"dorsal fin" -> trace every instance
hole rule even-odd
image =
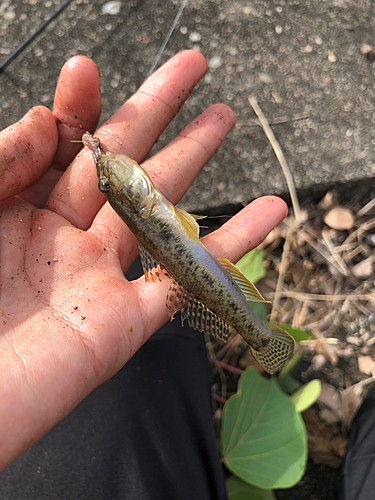
[[[181,319],[182,325],[186,318],[190,327],[201,332],[208,334],[221,343],[225,343],[230,335],[229,326],[209,309],[191,295],[177,283],[173,281],[170,286],[167,297],[167,307],[172,321],[177,312],[181,312]]]
[[[265,300],[256,287],[245,277],[243,273],[236,268],[230,261],[224,258],[217,258],[220,263],[229,274],[236,283],[245,297],[247,301],[270,303],[270,302]]]
[[[189,236],[195,239],[199,240],[199,226],[196,221],[197,216],[193,216],[185,211],[177,207],[173,207],[176,215],[182,225]]]

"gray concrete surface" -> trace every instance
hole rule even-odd
[[[210,69],[181,112],[163,135],[158,145],[162,145],[209,104],[221,101],[232,107],[237,117],[237,124],[220,151],[200,175],[181,204],[190,211],[220,211],[224,206],[245,204],[261,194],[284,194],[287,190],[283,175],[271,147],[260,128],[250,124],[255,117],[247,98],[253,93],[269,120],[304,112],[310,114],[307,119],[274,125],[273,130],[283,149],[294,176],[297,188],[305,193],[315,193],[334,183],[344,183],[352,189],[354,185],[370,189],[374,187],[375,165],[375,63],[361,55],[362,44],[375,45],[373,30],[375,14],[372,0],[193,0],[189,1],[162,58],[162,63],[179,50],[190,48],[200,50],[208,60]],[[113,15],[103,13],[104,1],[75,0],[42,37],[0,76],[0,128],[15,122],[34,104],[52,105],[53,93],[61,65],[72,55],[84,54],[93,58],[98,65],[102,74],[103,121],[129,97],[142,82],[156,55],[180,5],[180,1],[160,0],[122,0],[119,14]],[[56,0],[11,0],[0,3],[0,59],[5,57],[50,14],[64,2]]]

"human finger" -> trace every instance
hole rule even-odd
[[[261,243],[273,228],[279,224],[288,215],[288,208],[285,202],[280,198],[273,196],[265,196],[255,200],[238,213],[214,232],[203,238],[202,241],[210,252],[214,255],[220,257],[224,257],[235,263],[244,255]]]
[[[44,207],[52,190],[61,177],[63,171],[71,162],[82,147],[82,143],[74,143],[70,140],[81,140],[83,131],[94,131],[100,116],[100,99],[99,72],[95,63],[85,56],[76,56],[67,61],[61,71],[56,90],[53,114],[56,122],[59,139],[58,146],[51,166],[38,181],[20,195],[22,199],[40,208]]]
[[[101,138],[107,149],[120,153],[124,153],[140,162],[144,159],[162,132],[175,115],[196,84],[206,71],[207,65],[203,56],[196,51],[186,51],[176,55],[147,80],[138,91],[121,107],[119,111],[98,130],[97,135]],[[84,149],[63,176],[53,191],[48,201],[48,207],[69,220],[74,225],[82,229],[87,229],[105,200],[104,196],[97,190],[97,178],[91,153]]]
[[[17,195],[39,179],[49,168],[57,148],[58,140],[58,134],[55,120],[51,112],[43,106],[35,106],[20,121],[0,132],[0,174],[1,178],[0,189],[0,200]]]
[[[57,122],[59,137],[59,145],[53,161],[52,168],[59,170],[65,170],[73,160],[82,147],[82,143],[73,143],[68,141],[75,140],[80,141],[84,132],[88,131],[93,133],[99,120],[101,111],[100,80],[99,70],[92,60],[84,56],[75,56],[65,63],[61,71],[55,93],[53,112]]]
[[[225,105],[217,104],[208,108],[185,128],[174,140],[152,157],[141,165],[148,173],[156,186],[168,200],[175,204],[181,199],[199,172],[214,155],[235,123],[235,117],[233,111]],[[98,214],[89,230],[102,240],[104,247],[113,249],[119,255],[122,267],[124,271],[128,268],[136,256],[137,248],[135,238],[130,238],[131,232],[107,202]]]

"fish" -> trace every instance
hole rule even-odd
[[[144,169],[134,160],[123,154],[104,153],[99,139],[86,132],[82,138],[82,143],[91,150],[97,170],[99,190],[104,193],[109,203],[136,237],[143,270],[146,280],[153,279],[154,270],[159,267],[170,276],[172,280],[167,295],[166,303],[171,321],[180,311],[182,324],[186,320],[193,329],[208,334],[223,344],[228,340],[232,328],[243,337],[248,344],[253,356],[266,372],[273,374],[278,371],[293,354],[295,344],[293,337],[276,325],[263,323],[252,311],[248,301],[266,302],[255,286],[227,259],[213,256],[199,240],[199,216],[195,216],[175,206],[157,189]]]

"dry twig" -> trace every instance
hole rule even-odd
[[[299,113],[295,114],[290,117],[285,117],[285,116],[277,118],[275,118],[269,121],[270,126],[271,125],[275,125],[282,124],[294,121],[297,121],[308,118],[310,116],[309,114],[305,112],[306,113]],[[249,119],[247,123],[236,123],[236,127],[238,128],[247,127],[262,126],[260,120],[254,119],[255,120],[250,120]]]
[[[251,106],[258,117],[265,134],[269,141],[282,168],[284,175],[286,179],[295,215],[296,219],[299,220],[300,218],[300,208],[298,199],[291,172],[288,165],[282,150],[278,142],[275,137],[271,128],[266,118],[258,104],[254,96],[250,96],[248,99]]]
[[[375,292],[367,294],[343,294],[331,295],[317,294],[297,292],[285,290],[281,290],[279,295],[286,297],[291,297],[297,300],[303,301],[307,300],[328,301],[341,301],[345,300],[352,301],[366,301],[375,299]],[[276,292],[272,293],[269,294],[274,297],[276,296]]]

